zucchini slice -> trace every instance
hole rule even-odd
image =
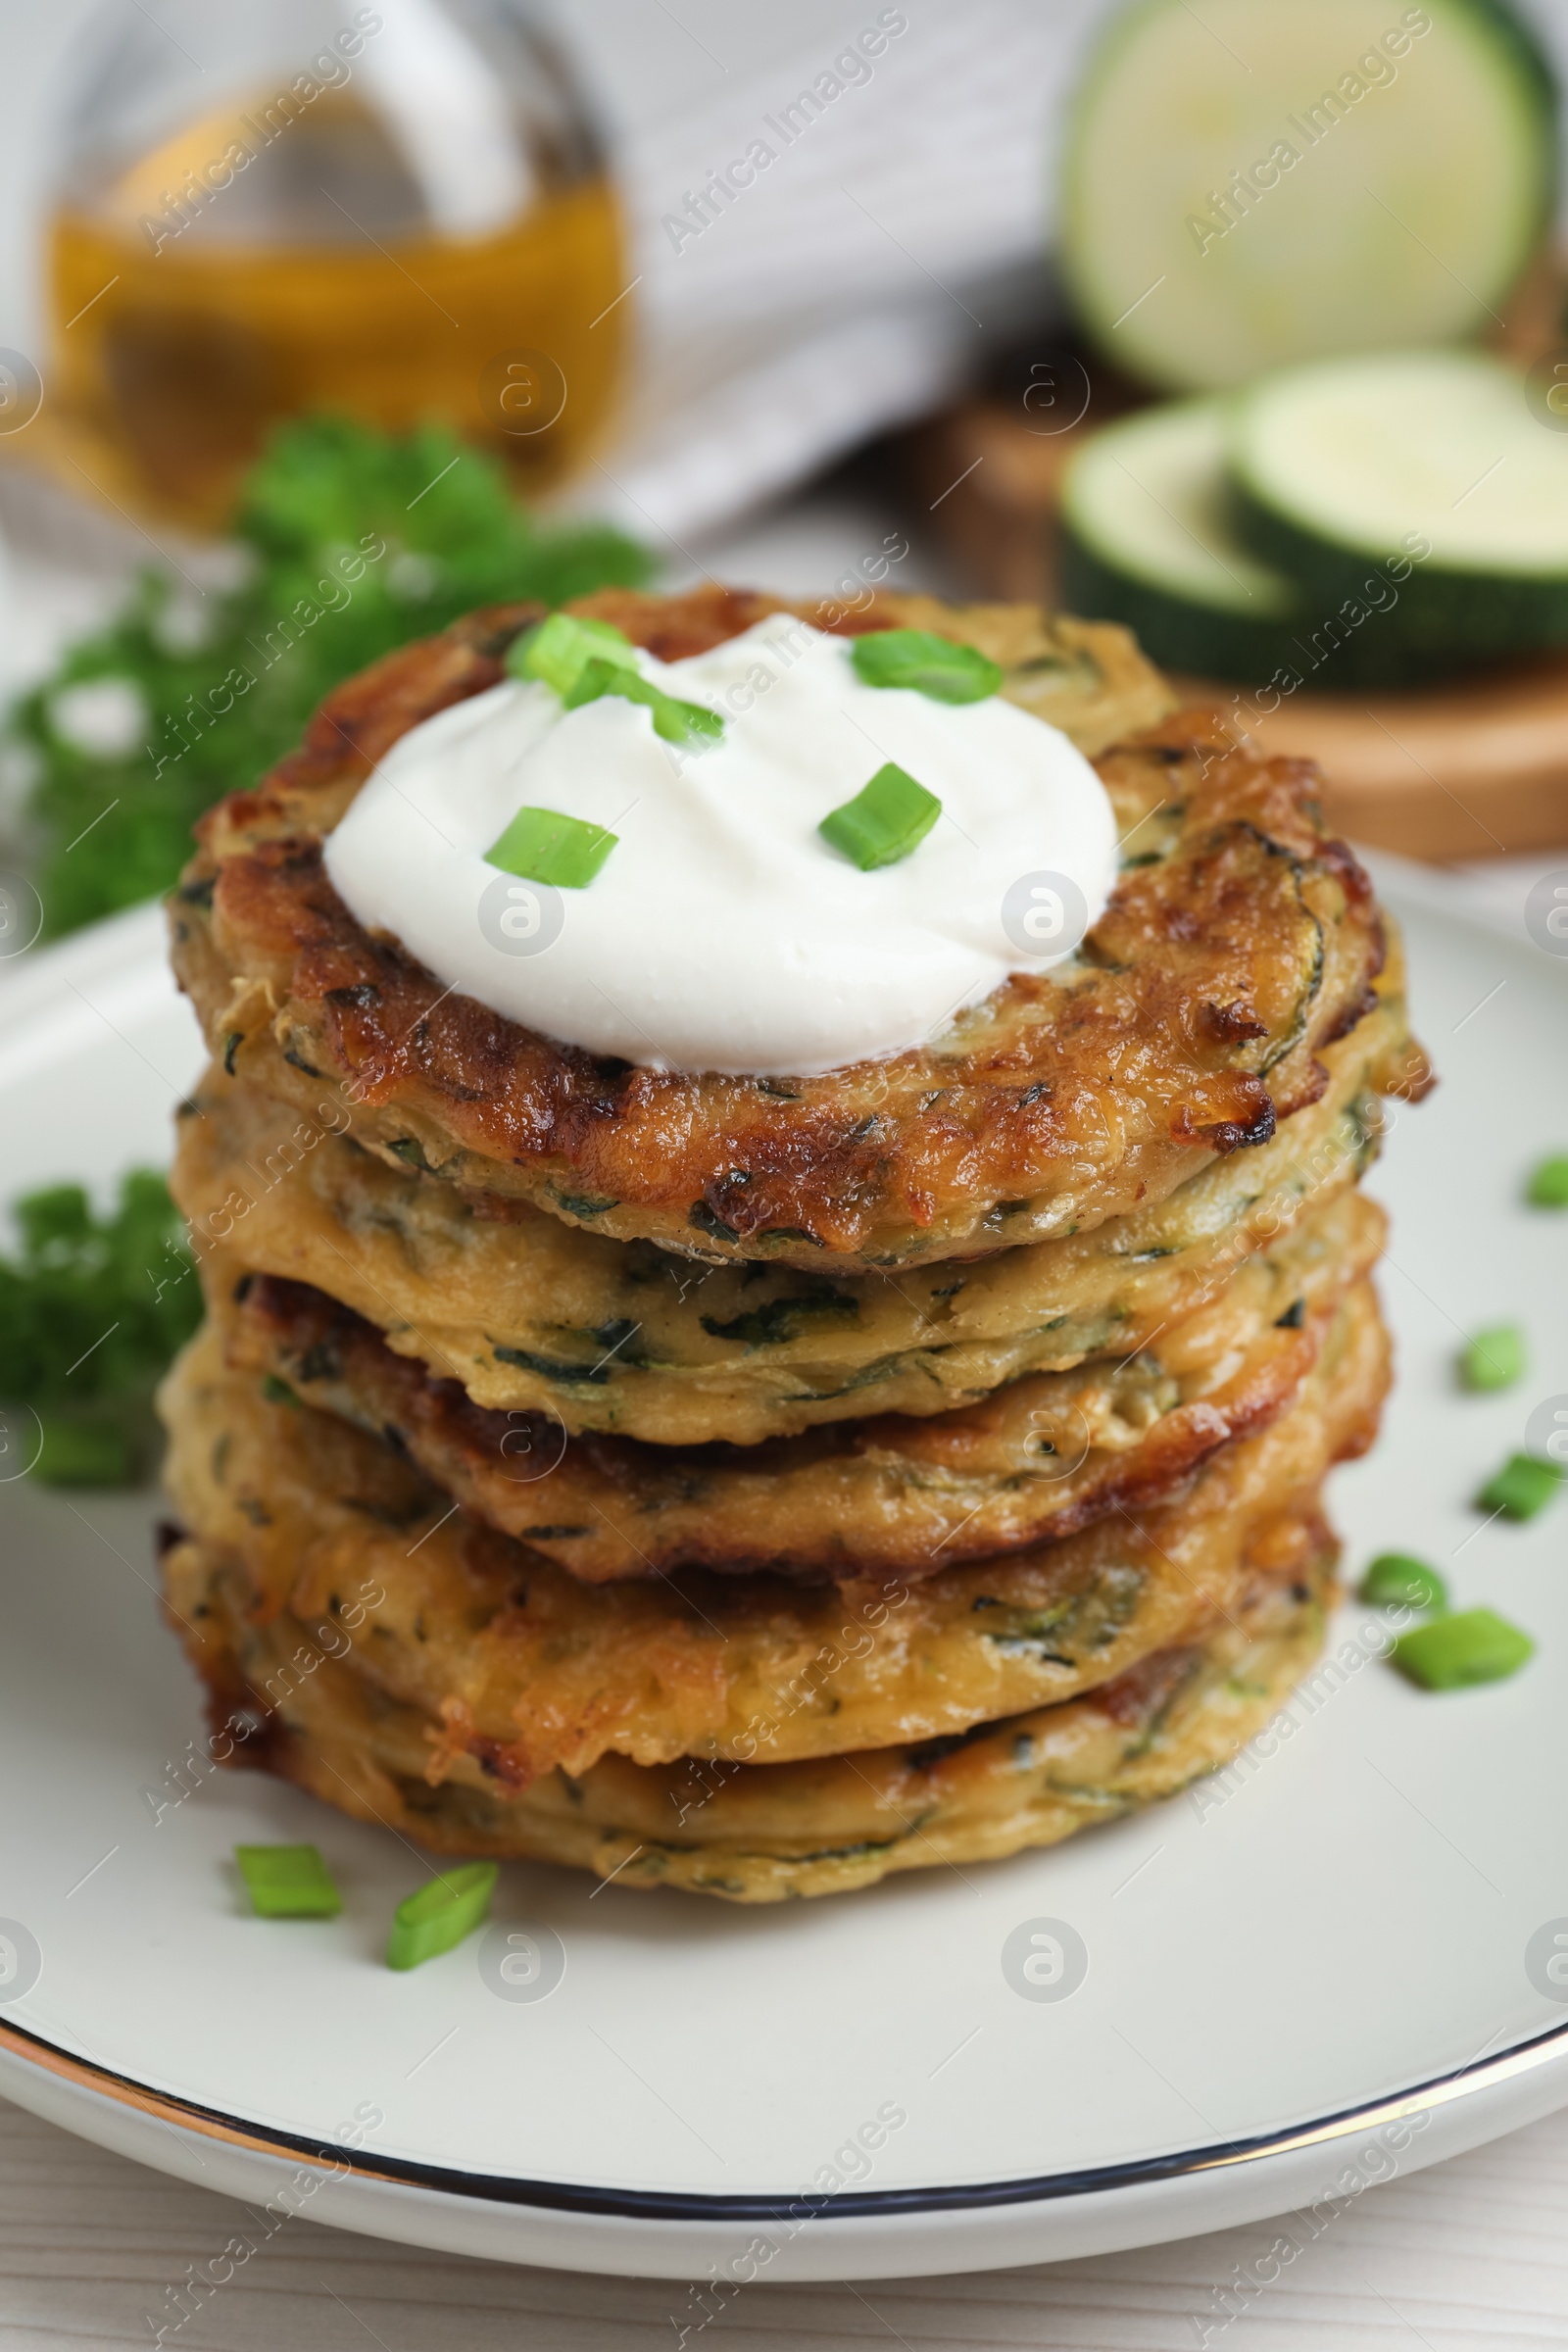
[[[1552,73],[1529,33],[1501,1],[1243,0],[1146,0],[1118,13],[1093,54],[1069,116],[1060,192],[1059,236],[1063,273],[1084,326],[1124,370],[1169,391],[1210,390],[1325,354],[1425,345],[1481,332],[1526,263],[1551,214],[1557,167]]]
[[[1067,609],[1089,617],[1117,620],[1130,627],[1151,659],[1164,666],[1249,680],[1266,678],[1291,656],[1297,602],[1289,578],[1262,563],[1244,546],[1230,514],[1224,466],[1227,442],[1226,403],[1211,399],[1169,404],[1141,413],[1097,433],[1071,461],[1061,485],[1062,599]]]
[[[1351,593],[1304,597],[1297,581],[1294,547],[1283,549],[1280,566],[1261,559],[1239,531],[1226,461],[1231,432],[1231,400],[1213,398],[1168,404],[1143,412],[1099,432],[1071,461],[1061,485],[1062,601],[1085,617],[1116,620],[1133,629],[1149,658],[1165,666],[1256,686],[1289,680],[1325,690],[1403,684],[1438,663],[1389,625],[1401,595],[1383,570],[1358,559]]]
[[[1403,577],[1396,610],[1378,616],[1378,632],[1410,647],[1476,655],[1568,642],[1568,435],[1547,429],[1530,413],[1521,376],[1480,354],[1449,351],[1325,363],[1272,378],[1238,400],[1233,413],[1230,460],[1239,519],[1250,548],[1296,579],[1309,606],[1332,610],[1360,591],[1374,566]]]

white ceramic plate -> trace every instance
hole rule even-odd
[[[1396,1218],[1384,1292],[1399,1340],[1399,1382],[1377,1453],[1337,1475],[1333,1499],[1352,1569],[1391,1544],[1439,1562],[1462,1605],[1487,1601],[1539,1638],[1539,1658],[1512,1683],[1456,1695],[1419,1694],[1369,1652],[1366,1610],[1344,1612],[1345,1665],[1220,1783],[1043,1855],[911,1875],[854,1896],[757,1911],[608,1886],[542,1866],[506,1869],[495,1912],[506,1930],[564,1949],[564,1975],[544,1999],[500,1998],[474,1941],[406,1976],[379,1961],[392,1907],[424,1874],[413,1850],[259,1776],[207,1771],[178,1804],[171,1772],[202,1732],[193,1681],[155,1612],[147,1498],[48,1493],[24,1478],[1,1489],[0,1771],[6,1803],[0,1915],[21,1925],[0,2001],[0,2090],[74,2130],[208,2185],[368,2232],[503,2258],[719,2282],[674,2307],[690,2330],[749,2278],[858,2278],[1032,2261],[1160,2239],[1347,2195],[1568,2102],[1568,1990],[1544,1972],[1556,1922],[1568,1937],[1568,1853],[1562,1832],[1568,1719],[1568,1503],[1526,1527],[1485,1523],[1470,1497],[1544,1400],[1568,1390],[1568,1220],[1522,1206],[1522,1175],[1545,1150],[1568,1148],[1568,965],[1463,914],[1441,879],[1382,869],[1411,947],[1418,1024],[1445,1077],[1429,1104],[1401,1116],[1374,1184]],[[141,912],[33,957],[0,987],[0,1119],[7,1189],[167,1157],[169,1114],[199,1061],[192,1023],[163,975],[157,921]],[[334,1923],[268,1923],[247,1915],[229,1861],[236,1840],[315,1839],[348,1898]],[[1024,1998],[1003,1968],[1007,1939],[1039,1920],[1068,1923],[1088,1952],[1087,1977],[1064,1999]],[[1534,1367],[1524,1388],[1486,1399],[1460,1394],[1451,1367],[1462,1333],[1506,1318],[1529,1328]]]

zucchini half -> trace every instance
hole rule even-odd
[[[1269,379],[1236,401],[1229,450],[1237,518],[1250,551],[1295,579],[1307,606],[1332,611],[1380,565],[1403,574],[1396,607],[1380,620],[1380,632],[1411,653],[1474,657],[1568,642],[1568,434],[1548,429],[1530,412],[1523,377],[1500,363],[1474,353],[1442,351],[1325,363]]]
[[[1552,70],[1524,24],[1498,0],[1145,0],[1114,14],[1072,102],[1063,156],[1058,229],[1063,274],[1084,327],[1124,370],[1168,391],[1211,390],[1331,353],[1421,346],[1481,333],[1523,270],[1552,214],[1558,161]]]

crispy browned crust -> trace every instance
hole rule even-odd
[[[644,1236],[688,1252],[868,1265],[984,1250],[1093,1223],[1166,1193],[1214,1154],[1261,1142],[1323,1084],[1315,1053],[1360,1016],[1384,953],[1370,883],[1347,847],[1323,834],[1309,762],[1254,760],[1203,711],[1170,715],[1101,758],[1100,769],[1136,857],[1079,960],[1057,976],[1016,975],[932,1047],[790,1083],[628,1067],[546,1039],[441,986],[394,941],[370,936],[326,880],[321,846],[377,760],[408,728],[501,677],[500,655],[532,609],[482,612],[379,663],[330,697],[294,753],[253,792],[230,796],[202,822],[202,846],[173,901],[174,963],[218,1054],[313,1108],[326,1079],[345,1090],[361,1141],[476,1189],[524,1197],[620,1240]],[[589,600],[665,659],[720,642],[777,604],[706,589],[686,598]],[[1011,650],[1040,616],[998,608],[947,615],[951,631]],[[843,627],[886,626],[934,609],[884,596]]]
[[[1166,1352],[1187,1377],[1166,1371],[1155,1354],[1013,1381],[977,1404],[924,1420],[893,1413],[751,1446],[657,1445],[597,1433],[570,1439],[556,1415],[484,1409],[460,1385],[388,1348],[375,1327],[310,1285],[259,1275],[208,1278],[230,1367],[257,1373],[384,1438],[469,1511],[591,1584],[660,1576],[689,1568],[849,1582],[895,1573],[906,1582],[1020,1546],[1063,1539],[1115,1511],[1141,1508],[1175,1494],[1223,1445],[1263,1428],[1290,1405],[1316,1360],[1345,1290],[1365,1277],[1382,1245],[1386,1220],[1371,1201],[1352,1197],[1329,1212],[1320,1259],[1303,1278],[1289,1262],[1271,1282],[1267,1257],[1246,1268],[1216,1307],[1172,1328]]]
[[[573,1434],[595,1429],[662,1444],[752,1443],[875,1412],[925,1416],[974,1403],[1007,1380],[1145,1348],[1215,1295],[1256,1252],[1295,1249],[1288,1236],[1351,1186],[1373,1152],[1376,1095],[1404,1082],[1408,1054],[1396,932],[1373,1012],[1321,1057],[1330,1082],[1320,1102],[1286,1121],[1269,1146],[1215,1162],[1168,1198],[1080,1233],[995,1253],[974,1263],[823,1277],[753,1260],[701,1268],[646,1243],[622,1244],[519,1200],[473,1195],[384,1160],[215,1064],[185,1102],[170,1185],[204,1260],[214,1250],[250,1269],[321,1289],[383,1330],[392,1348],[462,1384],[481,1406],[555,1414]]]

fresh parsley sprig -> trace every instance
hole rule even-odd
[[[35,1473],[52,1484],[119,1484],[144,1464],[153,1437],[149,1408],[152,1387],[201,1318],[201,1294],[183,1224],[160,1174],[137,1169],[123,1177],[114,1208],[99,1216],[81,1186],[63,1183],[28,1194],[12,1206],[18,1246],[0,1260],[0,1412],[10,1448],[35,1453],[39,1435],[33,1420],[5,1407],[29,1406],[41,1424],[43,1449]]]
[[[191,822],[224,793],[249,785],[297,741],[314,708],[334,685],[413,637],[430,633],[485,602],[536,599],[553,607],[604,584],[637,585],[650,574],[649,557],[618,531],[591,523],[540,528],[514,500],[496,462],[434,425],[397,438],[340,418],[322,417],[283,426],[248,479],[235,528],[245,576],[230,590],[192,600],[161,574],[146,573],[114,623],[72,648],[53,675],[16,705],[7,731],[36,773],[27,806],[47,935],[57,935],[164,891],[189,855]],[[96,724],[83,724],[81,686],[98,687]]]

